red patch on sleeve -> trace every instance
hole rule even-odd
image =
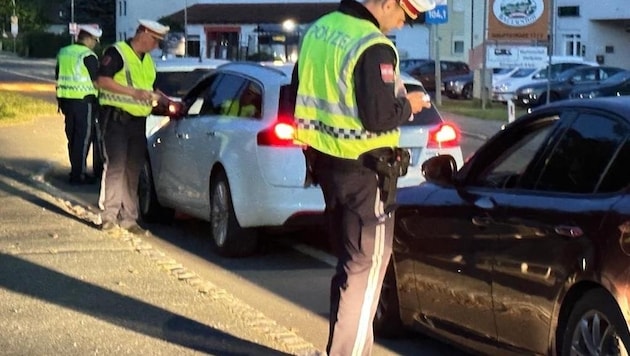
[[[109,56],[105,56],[102,60],[101,64],[104,66],[110,65],[109,64],[111,61],[111,57]]]
[[[393,65],[389,63],[381,63],[380,66],[381,77],[384,83],[394,83],[395,80],[394,69]]]

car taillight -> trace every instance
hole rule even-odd
[[[274,146],[279,147],[296,146],[293,141],[295,132],[295,127],[293,123],[285,120],[280,120],[264,130],[258,133],[257,140],[258,145],[263,146]]]
[[[459,146],[460,140],[460,133],[457,127],[452,124],[444,123],[429,131],[428,137],[427,148],[446,148]]]

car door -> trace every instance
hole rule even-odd
[[[160,131],[154,145],[160,150],[159,157],[161,157],[158,176],[155,183],[160,196],[179,208],[186,199],[188,192],[187,186],[184,181],[194,163],[191,160],[195,159],[189,156],[185,150],[186,133],[190,131],[189,126],[199,118],[201,113],[200,108],[206,99],[211,96],[218,75],[212,75],[203,80],[191,90],[189,94],[183,99],[183,104],[188,106],[188,113],[182,118],[175,120],[171,119],[170,123]]]
[[[604,174],[629,136],[630,128],[621,120],[595,111],[579,113],[570,111],[560,114],[561,119],[553,137],[543,148],[510,190],[514,198],[506,203],[507,224],[512,233],[499,235],[493,271],[493,298],[499,342],[522,352],[544,354],[548,352],[550,331],[554,325],[552,316],[558,312],[556,303],[562,290],[579,271],[597,262],[592,259],[594,244],[590,241],[597,238],[602,220],[618,198],[607,189],[615,189],[613,184],[602,184]],[[550,113],[546,113],[538,120],[545,120]]]
[[[537,141],[519,130],[507,130],[477,152],[458,174],[458,183],[453,186],[444,186],[429,184],[418,187],[419,192],[426,191],[421,200],[412,197],[413,189],[401,190],[399,201],[405,206],[397,211],[397,260],[413,261],[419,312],[424,321],[439,332],[487,344],[493,344],[497,337],[492,296],[492,280],[495,249],[499,236],[514,234],[513,227],[508,223],[507,208],[514,196],[510,188],[516,178],[533,158],[540,143],[548,135],[548,131],[535,131]],[[406,206],[408,201],[419,201],[411,207]]]
[[[587,67],[578,69],[575,73],[569,80],[569,81],[558,90],[559,98],[564,99],[568,98],[569,95],[572,90],[581,90],[581,88],[599,83],[601,79],[605,79],[607,77],[606,73],[598,67]]]
[[[225,107],[238,101],[239,96],[245,85],[245,78],[229,73],[220,73],[207,89],[203,91],[201,107],[198,115],[186,117],[182,125],[178,126],[177,134],[180,144],[181,153],[177,165],[181,178],[182,193],[179,203],[183,211],[199,216],[206,217],[205,210],[209,203],[208,191],[209,187],[209,179],[212,168],[218,160],[225,141],[230,139],[228,130],[217,126],[223,126],[232,121],[230,116],[224,113]]]

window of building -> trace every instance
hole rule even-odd
[[[558,17],[579,17],[580,15],[580,7],[578,6],[559,6],[557,12],[558,10]]]
[[[584,54],[582,50],[581,35],[576,33],[567,33],[561,35],[562,44],[561,48],[563,51],[562,55],[573,56],[583,56]]]
[[[464,41],[462,40],[454,40],[453,43],[453,54],[463,54],[464,52]]]

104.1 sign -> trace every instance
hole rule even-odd
[[[447,0],[438,0],[434,9],[429,11],[425,13],[425,23],[430,24],[443,24],[448,22],[448,11]]]

